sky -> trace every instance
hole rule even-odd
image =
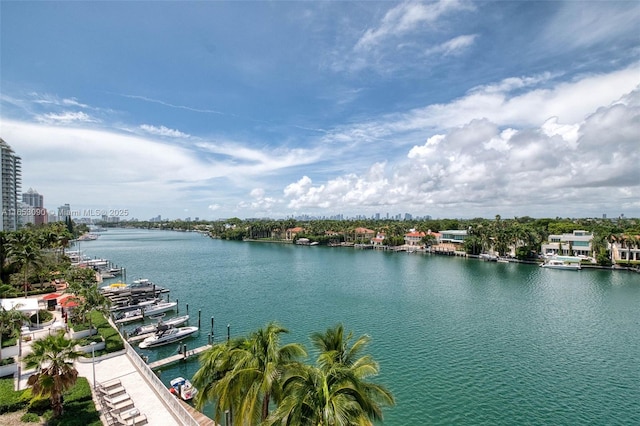
[[[452,1],[419,2],[361,1],[39,2],[0,0],[0,135],[22,159],[22,187],[43,193],[47,209],[68,203],[74,211],[111,212],[123,219],[176,218],[282,218],[305,214],[318,217],[408,213],[436,218],[513,217],[640,217],[640,3],[636,1]]]

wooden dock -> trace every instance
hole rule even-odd
[[[211,345],[205,345],[191,350],[187,350],[186,353],[178,354],[156,361],[148,364],[148,365],[152,370],[181,361],[186,360],[205,351],[211,347]]]
[[[200,412],[186,402],[178,398],[181,404],[193,417],[197,421],[199,426],[216,426],[216,423],[211,419]]]

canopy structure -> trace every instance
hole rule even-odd
[[[6,310],[10,310],[15,307],[17,311],[28,312],[37,312],[39,309],[38,300],[35,298],[12,298],[10,299],[1,299],[0,302],[1,306]]]
[[[14,308],[19,311],[24,312],[35,312],[37,317],[37,321],[39,324],[39,306],[37,298],[12,298],[10,299],[0,299],[0,305],[6,310],[10,310]]]

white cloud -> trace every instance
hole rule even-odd
[[[564,122],[554,115],[535,127],[505,128],[488,119],[475,119],[450,131],[432,136],[422,145],[409,148],[404,164],[375,163],[366,174],[345,174],[316,186],[307,176],[285,188],[284,194],[292,209],[375,209],[382,205],[413,206],[428,214],[437,209],[444,216],[470,216],[491,214],[487,208],[498,212],[533,216],[568,214],[581,216],[599,214],[595,209],[613,202],[620,211],[638,210],[640,194],[640,151],[638,147],[638,123],[640,119],[640,87],[604,106],[595,109],[588,114],[582,111],[583,120]],[[573,89],[560,86],[559,91],[569,93]],[[584,89],[585,81],[574,83]],[[596,87],[601,83],[596,79],[591,80]]]
[[[398,5],[388,11],[377,28],[369,28],[356,43],[354,49],[356,51],[368,51],[390,38],[393,38],[415,30],[421,25],[434,23],[442,16],[448,13],[461,10],[470,9],[473,7],[470,3],[454,0],[449,1],[445,0],[441,0],[433,3],[427,3],[405,2]]]
[[[81,111],[74,112],[70,111],[66,111],[61,113],[49,113],[41,115],[36,117],[37,120],[44,123],[57,123],[68,124],[74,122],[85,122],[87,123],[98,122],[98,120]]]
[[[212,211],[219,211],[222,206],[219,204],[212,204],[208,206],[208,209]]]
[[[447,56],[452,55],[456,55],[460,54],[465,50],[474,44],[477,34],[471,35],[464,35],[458,36],[443,43],[437,46],[427,49],[425,53],[426,55],[441,54]]]
[[[558,3],[559,10],[550,21],[542,32],[542,39],[546,44],[554,47],[573,48],[579,47],[584,48],[601,43],[608,43],[613,45],[631,37],[634,43],[638,43],[638,22],[640,22],[640,6],[638,2],[626,1],[589,2],[588,6],[581,2],[569,2]]]
[[[191,136],[178,130],[168,128],[164,126],[159,127],[146,124],[144,124],[139,126],[141,130],[145,131],[147,133],[154,135],[170,137],[179,138],[188,138]]]

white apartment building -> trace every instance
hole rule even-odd
[[[0,231],[13,231],[17,230],[19,223],[18,211],[20,207],[18,195],[21,189],[21,159],[5,141],[0,138],[0,213],[1,217],[0,222]]]

